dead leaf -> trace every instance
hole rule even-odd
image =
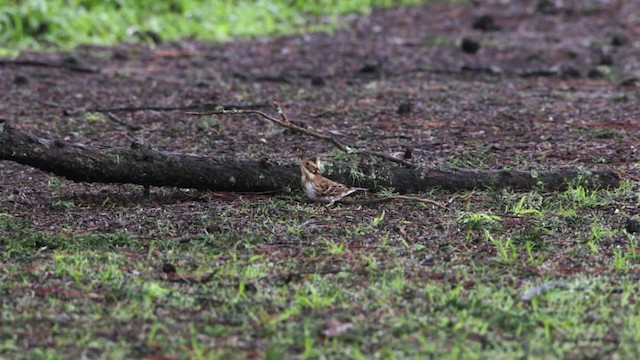
[[[327,337],[337,337],[344,333],[353,327],[353,323],[342,323],[334,319],[330,319],[325,322],[325,327],[323,331],[322,329],[322,334]]]

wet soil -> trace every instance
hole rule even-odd
[[[297,124],[340,136],[344,141],[391,154],[411,147],[416,160],[426,166],[457,166],[482,169],[552,169],[563,166],[585,167],[610,167],[621,171],[626,178],[637,179],[639,116],[637,83],[640,27],[635,17],[640,5],[630,2],[598,2],[564,1],[561,6],[545,7],[534,1],[488,1],[478,5],[435,4],[375,11],[369,16],[345,17],[344,28],[331,33],[316,33],[271,39],[255,39],[221,44],[182,42],[162,44],[154,48],[132,44],[115,47],[82,46],[67,53],[23,53],[19,59],[61,65],[52,67],[3,64],[0,68],[0,112],[3,118],[36,135],[83,143],[128,147],[134,140],[162,150],[213,156],[223,155],[297,161],[303,156],[331,153],[332,145],[281,129],[256,117],[191,117],[180,110],[164,112],[163,107],[182,107],[201,104],[250,107],[272,112],[271,101],[278,100]],[[78,217],[90,224],[105,198],[126,200],[139,189],[126,186],[72,183],[62,179],[62,186],[52,186],[50,174],[3,161],[1,195],[3,208],[35,222],[40,229],[61,226]],[[108,211],[96,225],[79,225],[77,231],[106,230],[120,226]],[[50,205],[61,199],[75,199],[78,210],[56,215]],[[155,189],[149,201],[171,202],[174,189]],[[110,114],[92,111],[112,107]],[[469,52],[469,42],[480,48]]]
[[[640,179],[638,167],[640,46],[640,3],[629,1],[563,1],[554,7],[553,2],[495,0],[463,5],[441,3],[374,11],[368,16],[346,16],[343,28],[332,32],[217,43],[173,42],[154,46],[130,44],[113,47],[83,46],[66,53],[23,53],[17,62],[0,63],[0,117],[33,134],[73,142],[128,147],[134,141],[161,150],[213,156],[274,159],[294,163],[311,154],[329,158],[334,149],[326,142],[296,134],[252,116],[195,117],[184,114],[183,108],[204,104],[254,108],[273,113],[271,101],[278,100],[294,123],[338,136],[345,142],[391,154],[412,147],[414,159],[423,166],[451,166],[484,169],[552,170],[561,167],[614,169],[633,183]],[[153,188],[147,197],[141,186],[75,183],[17,163],[0,162],[0,212],[31,225],[32,230],[58,234],[112,233],[120,230],[147,239],[183,239],[187,236],[228,231],[261,234],[265,231],[254,219],[265,215],[306,220],[307,213],[294,213],[273,205],[264,211],[246,204],[270,204],[275,194],[194,193],[187,189]],[[458,226],[440,218],[441,212],[389,203],[362,208],[341,207],[332,214],[332,222],[320,225],[296,241],[311,241],[318,237],[345,236],[342,228],[354,228],[358,221],[380,215],[380,208],[386,210],[390,231],[435,251],[427,258],[445,262],[471,247],[475,261],[492,256],[490,246],[477,239],[471,245],[455,243],[466,235]],[[586,271],[599,261],[566,255],[574,242],[565,240],[572,230],[544,240],[560,247],[546,268],[525,267],[517,276]],[[286,246],[292,236],[275,226],[273,236],[261,251],[270,256],[291,257]],[[491,208],[491,198],[471,194],[454,207]],[[516,217],[504,219],[505,230],[524,228],[527,221]],[[438,191],[432,196],[443,202],[457,195]],[[355,239],[348,246],[366,246],[364,239]],[[292,189],[291,202],[303,191]],[[144,260],[147,251],[130,255]],[[628,215],[639,213],[630,202]]]

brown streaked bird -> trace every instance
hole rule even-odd
[[[350,188],[343,184],[333,181],[322,176],[319,170],[320,163],[318,157],[312,157],[301,161],[300,166],[302,172],[301,181],[301,185],[304,190],[306,195],[310,200],[327,204],[327,206],[332,206],[334,203],[356,191],[363,190],[368,190],[364,188]]]

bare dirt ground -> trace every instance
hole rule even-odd
[[[374,12],[370,17],[353,17],[345,29],[332,34],[312,34],[275,39],[235,42],[222,45],[181,42],[155,48],[124,46],[116,48],[82,47],[69,54],[23,54],[24,59],[77,63],[100,71],[95,74],[45,67],[1,66],[0,86],[5,89],[0,105],[3,118],[36,135],[84,143],[127,147],[134,139],[162,150],[217,156],[221,154],[284,159],[294,162],[304,156],[331,152],[331,145],[282,131],[256,118],[222,117],[212,122],[184,115],[182,111],[112,111],[117,118],[141,130],[134,131],[104,116],[91,116],[91,109],[107,107],[183,106],[206,103],[252,106],[271,112],[270,102],[278,99],[294,121],[322,131],[336,131],[353,143],[387,152],[402,151],[404,145],[413,147],[418,160],[426,164],[487,169],[547,169],[561,166],[592,167],[605,166],[621,169],[628,177],[636,178],[638,118],[636,81],[638,50],[634,42],[640,28],[634,23],[635,4],[616,2],[587,5],[577,2],[565,2],[562,8],[539,9],[534,2],[489,2],[481,6],[438,5]],[[3,198],[7,207],[46,228],[64,225],[68,219],[53,219],[45,206],[59,198],[81,197],[85,206],[100,206],[103,197],[121,193],[119,186],[68,184],[56,193],[41,185],[49,180],[48,174],[5,162],[3,166]],[[488,32],[471,29],[475,19],[488,13],[500,29]],[[458,46],[462,38],[476,39],[482,46],[476,54],[467,54]],[[108,222],[91,230],[108,230]],[[82,209],[79,218],[91,215]]]
[[[339,136],[347,142],[390,153],[412,146],[416,160],[426,166],[453,166],[484,169],[544,170],[567,166],[581,168],[611,167],[632,183],[638,180],[638,138],[640,131],[637,78],[640,71],[639,21],[640,3],[631,1],[563,1],[561,6],[542,6],[539,1],[482,1],[480,5],[432,4],[418,7],[376,10],[369,16],[348,16],[344,28],[332,34],[320,33],[218,44],[183,42],[162,44],[155,47],[128,45],[113,47],[84,46],[67,53],[25,53],[19,58],[88,67],[98,72],[83,72],[63,67],[0,65],[0,117],[35,135],[82,143],[127,147],[134,140],[161,150],[194,153],[207,156],[231,155],[297,162],[304,156],[323,154],[327,159],[333,150],[329,144],[283,130],[256,117],[221,116],[212,118],[190,117],[181,111],[112,109],[113,119],[99,109],[111,107],[179,107],[208,103],[255,108],[272,112],[271,101],[277,99],[296,123]],[[266,215],[288,220],[326,219],[325,215],[270,206],[273,194],[210,194],[204,199],[170,188],[153,188],[147,198],[139,186],[74,183],[28,167],[4,161],[0,165],[0,210],[7,216],[28,224],[31,232],[76,235],[122,231],[142,239],[183,239],[190,235],[236,232],[235,240],[249,235],[264,236]],[[262,254],[274,260],[295,258],[297,253],[281,243],[312,242],[320,238],[341,238],[362,219],[368,219],[385,210],[389,234],[422,244],[432,252],[417,257],[443,263],[469,256],[481,262],[495,254],[479,241],[452,250],[452,243],[466,235],[464,230],[436,209],[392,203],[358,208],[338,207],[329,221],[300,236],[271,224],[268,238],[254,239],[250,247],[236,249],[242,257]],[[530,276],[590,271],[604,260],[573,252],[574,256],[548,257],[554,264],[545,268],[529,266],[513,276],[512,282],[520,283]],[[492,198],[467,194],[464,202],[452,202],[453,208],[503,212],[504,208],[492,208]],[[48,343],[34,335],[42,325],[31,324],[16,341],[28,348]],[[243,346],[249,357],[267,345],[255,339],[233,343],[228,339],[221,347]],[[49,297],[60,284],[41,280],[40,300]],[[513,218],[502,224],[508,233],[526,226],[528,220]],[[562,251],[572,249],[561,241],[571,230],[546,237]],[[349,234],[349,246],[355,249],[374,241]],[[156,251],[146,247],[127,255],[141,261]],[[488,24],[477,19],[484,14],[492,16],[497,28],[474,29]],[[444,202],[456,194],[435,191],[433,197]],[[623,226],[624,216],[606,219],[614,228]],[[631,201],[623,215],[634,216],[638,211]],[[113,339],[125,339],[132,334],[114,333],[103,335]],[[196,269],[197,265],[172,259],[183,268]],[[461,280],[436,271],[444,282]],[[155,353],[147,348],[132,352],[141,356]],[[70,346],[65,353],[77,355],[79,350]],[[10,239],[13,230],[5,227],[3,235]],[[41,256],[51,256],[52,249],[43,248]],[[131,333],[145,324],[133,322]],[[300,354],[301,349],[292,346],[287,352]],[[303,192],[293,188],[292,200]],[[157,276],[151,269],[141,276]],[[472,54],[474,40],[481,46]]]

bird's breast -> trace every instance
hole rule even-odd
[[[303,178],[302,182],[304,190],[305,193],[308,198],[312,200],[316,200],[317,198],[315,189],[311,181],[307,181]]]

